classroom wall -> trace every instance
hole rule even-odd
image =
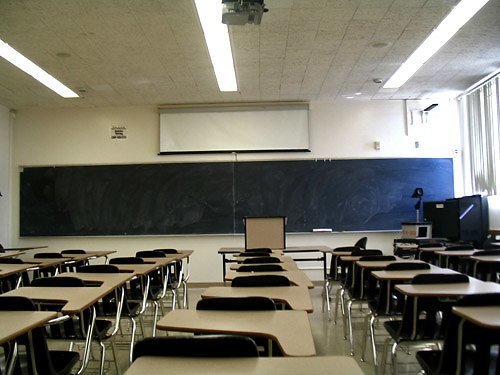
[[[0,192],[2,193],[2,197],[0,197],[0,244],[4,244],[4,248],[9,242],[9,236],[10,230],[9,226],[10,220],[10,180],[10,122],[9,120],[10,116],[9,109],[3,106],[0,106]]]
[[[350,158],[429,157],[452,157],[459,146],[459,138],[450,134],[459,134],[456,123],[448,112],[444,121],[440,116],[446,113],[447,104],[436,110],[433,123],[409,135],[407,131],[404,101],[341,101],[337,102],[313,102],[310,106],[310,139],[311,153],[275,153],[176,155],[159,156],[159,116],[155,107],[86,108],[76,109],[33,109],[19,110],[13,127],[12,212],[12,245],[49,245],[49,251],[59,251],[66,248],[82,248],[90,250],[117,250],[119,255],[128,256],[139,250],[163,247],[172,247],[196,250],[191,262],[191,282],[221,282],[221,260],[216,251],[221,247],[244,246],[243,235],[163,236],[99,237],[19,238],[19,171],[21,166],[112,164],[204,161],[296,159],[313,158],[323,159]],[[392,239],[401,235],[397,232],[372,233],[327,233],[287,234],[287,246],[314,245],[326,245],[332,247],[351,245],[362,236],[369,235],[368,247],[381,249],[387,253],[392,253]],[[110,129],[114,126],[126,126],[127,140],[111,140]],[[322,276],[319,270],[320,264],[302,263],[305,268],[312,268],[308,273],[312,279],[319,280]],[[381,150],[374,150],[374,141],[380,142]],[[417,139],[420,147],[415,149]]]

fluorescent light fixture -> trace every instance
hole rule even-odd
[[[422,44],[418,47],[385,84],[382,88],[399,88],[415,74],[440,48],[452,38],[454,34],[478,12],[489,0],[463,0],[457,4],[438,26],[432,32]]]
[[[79,97],[77,94],[57,80],[34,63],[4,42],[0,39],[0,56],[2,57],[37,80],[41,83],[61,96],[65,98],[72,98]]]
[[[195,3],[202,28],[204,33],[207,46],[214,70],[220,91],[238,91],[228,30],[228,26],[222,23],[222,4],[221,0],[195,0]]]

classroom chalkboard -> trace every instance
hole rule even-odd
[[[320,161],[311,160],[244,162],[173,163],[155,164],[46,167],[29,167],[23,169],[20,178],[20,236],[85,236],[244,233],[243,216],[287,216],[287,232],[309,232],[316,228],[330,228],[335,231],[400,230],[402,222],[415,220],[415,199],[410,197],[416,187],[423,187],[425,201],[436,201],[454,197],[453,160],[448,158],[407,158],[403,159],[359,159]]]

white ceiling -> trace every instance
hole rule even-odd
[[[191,103],[336,100],[362,92],[356,99],[417,99],[448,91],[462,91],[490,73],[500,68],[500,0],[492,0],[402,88],[396,91],[383,90],[373,79],[386,80],[454,6],[459,0],[265,0],[269,12],[265,13],[261,25],[231,26],[230,31],[239,87],[238,93],[219,93],[193,2],[187,0],[0,0],[0,38],[18,50],[74,90],[86,90],[79,99],[63,99],[0,58],[0,104],[15,109],[34,107],[81,107]]]

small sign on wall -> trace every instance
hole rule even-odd
[[[120,139],[127,139],[127,130],[125,126],[115,126],[111,127],[111,139],[115,140]]]

